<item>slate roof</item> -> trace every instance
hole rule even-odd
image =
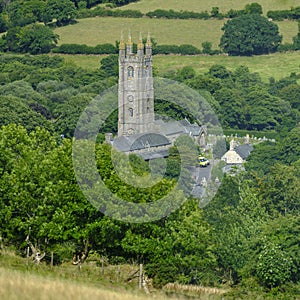
[[[200,126],[196,124],[192,124],[186,119],[184,119],[179,121],[163,122],[159,122],[161,123],[156,122],[159,126],[159,131],[164,135],[169,136],[179,134],[181,133],[186,134],[190,134],[194,136],[199,136],[203,130],[203,127]]]
[[[113,146],[118,150],[122,152],[128,152],[145,149],[155,147],[170,145],[171,144],[169,140],[164,136],[160,134],[156,133],[146,133],[142,134],[137,134],[128,136],[124,136],[118,137],[113,140]]]
[[[169,155],[169,150],[162,150],[160,151],[148,151],[142,152],[137,155],[141,156],[144,160],[152,160],[152,159],[168,157]]]
[[[172,135],[176,134],[185,133],[184,127],[178,122],[176,121],[171,121],[173,122],[169,122],[161,124],[160,127],[159,131],[164,135],[169,136],[167,135]]]
[[[250,154],[253,149],[253,146],[250,144],[244,144],[239,146],[234,149],[235,151],[243,160],[247,158]]]

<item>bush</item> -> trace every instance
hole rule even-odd
[[[189,55],[193,55],[200,54],[201,52],[199,49],[192,45],[184,44],[186,45],[179,45],[181,46],[175,45],[158,45],[153,48],[153,54],[174,54]]]
[[[88,46],[84,44],[63,44],[60,46],[56,47],[53,51],[54,53],[71,54],[116,54],[117,50],[115,46],[111,44],[105,43],[107,44],[101,44],[94,47],[92,46]]]
[[[297,7],[293,8],[293,6],[290,10],[286,10],[270,11],[267,12],[267,17],[277,21],[282,21],[280,20],[289,19],[296,20],[300,19],[300,7]]]
[[[84,9],[79,11],[77,15],[77,18],[84,18],[100,16],[101,17],[120,17],[135,18],[139,18],[143,17],[143,13],[137,10],[123,10],[117,9],[115,10],[107,9],[100,7],[98,7],[92,10],[86,9]]]
[[[152,12],[149,12],[145,15],[151,18],[158,18],[177,19],[207,19],[211,16],[206,12],[202,12],[198,13],[199,12],[185,11],[180,11],[180,12],[172,10],[173,9],[167,10],[158,9]]]
[[[278,46],[278,51],[281,52],[293,51],[296,50],[294,44],[286,43],[284,44],[282,44]]]
[[[192,55],[201,54],[201,51],[199,49],[192,45],[186,44],[182,45],[180,45],[179,48],[179,53],[183,55]]]

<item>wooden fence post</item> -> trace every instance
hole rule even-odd
[[[143,281],[143,264],[140,264],[139,279],[139,289],[142,289]]]
[[[27,251],[26,256],[27,260],[26,258],[26,264],[28,267],[29,263],[29,247],[28,245],[27,249],[26,253]]]
[[[104,274],[104,262],[102,259],[101,264],[101,270],[103,276]]]
[[[52,270],[53,266],[54,255],[52,250],[51,255],[51,268]]]
[[[120,265],[118,265],[117,272],[117,282],[121,281],[120,280],[120,272],[121,274],[120,269]]]

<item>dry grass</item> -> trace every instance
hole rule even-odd
[[[0,251],[0,299],[7,300],[53,300],[82,300],[86,299],[129,300],[141,300],[152,299],[161,300],[165,299],[174,300],[186,300],[195,298],[205,300],[220,300],[221,296],[208,288],[207,290],[191,291],[168,289],[164,291],[154,289],[149,281],[148,287],[151,293],[147,294],[142,290],[138,290],[138,278],[134,278],[130,281],[127,280],[139,267],[135,265],[113,265],[105,264],[103,271],[99,263],[99,256],[92,255],[83,265],[80,273],[77,267],[68,262],[52,268],[48,265],[44,263],[37,266],[31,262],[27,263],[27,260],[18,256],[13,252],[9,250],[7,251]]]
[[[11,300],[36,300],[80,300],[88,299],[115,300],[141,300],[152,299],[161,300],[166,299],[173,300],[171,299],[184,300],[186,297],[177,293],[188,292],[197,295],[197,299],[208,300],[216,300],[221,298],[218,294],[211,290],[204,291],[180,289],[174,290],[175,294],[167,296],[166,294],[160,293],[148,294],[148,295],[138,291],[132,292],[120,289],[115,290],[104,287],[91,285],[70,281],[70,280],[46,277],[39,276],[31,273],[7,269],[0,267],[0,299]],[[170,287],[166,290],[172,290]]]
[[[140,19],[103,17],[80,19],[77,24],[56,28],[55,31],[60,37],[59,44],[66,43],[84,44],[94,46],[98,44],[109,43],[113,44],[120,39],[121,30],[125,32],[131,31],[134,41],[138,40],[140,31],[146,36],[149,31],[158,44],[173,44],[177,45],[184,44],[191,44],[201,49],[203,42],[207,41],[211,42],[214,48],[218,47],[223,32],[221,29],[225,21],[223,20],[174,20],[160,19],[138,18]],[[277,22],[280,32],[283,36],[283,42],[292,42],[292,38],[297,35],[298,29],[297,21],[284,21],[282,22]]]
[[[122,9],[136,9],[145,12],[152,11],[156,9],[173,9],[178,11],[182,10],[186,10],[199,12],[204,11],[211,11],[211,7],[219,7],[221,12],[225,12],[232,8],[233,9],[243,9],[245,5],[253,2],[259,3],[263,8],[264,14],[269,10],[290,9],[290,7],[294,6],[299,6],[299,0],[258,0],[254,1],[246,0],[238,0],[240,1],[232,0],[212,0],[208,1],[202,0],[146,0],[141,0],[135,3],[132,3],[121,8]]]
[[[95,287],[72,282],[66,280],[40,277],[29,273],[23,273],[16,271],[0,268],[0,298],[3,299],[17,300],[21,299],[26,300],[26,299],[53,300],[61,299],[65,300],[88,299],[95,299],[134,300],[140,300],[145,299],[143,295],[139,295],[122,291],[124,292],[118,292]]]

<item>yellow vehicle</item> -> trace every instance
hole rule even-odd
[[[199,156],[198,161],[199,159],[199,166],[202,167],[207,167],[210,163],[210,161],[206,158],[202,156]]]

